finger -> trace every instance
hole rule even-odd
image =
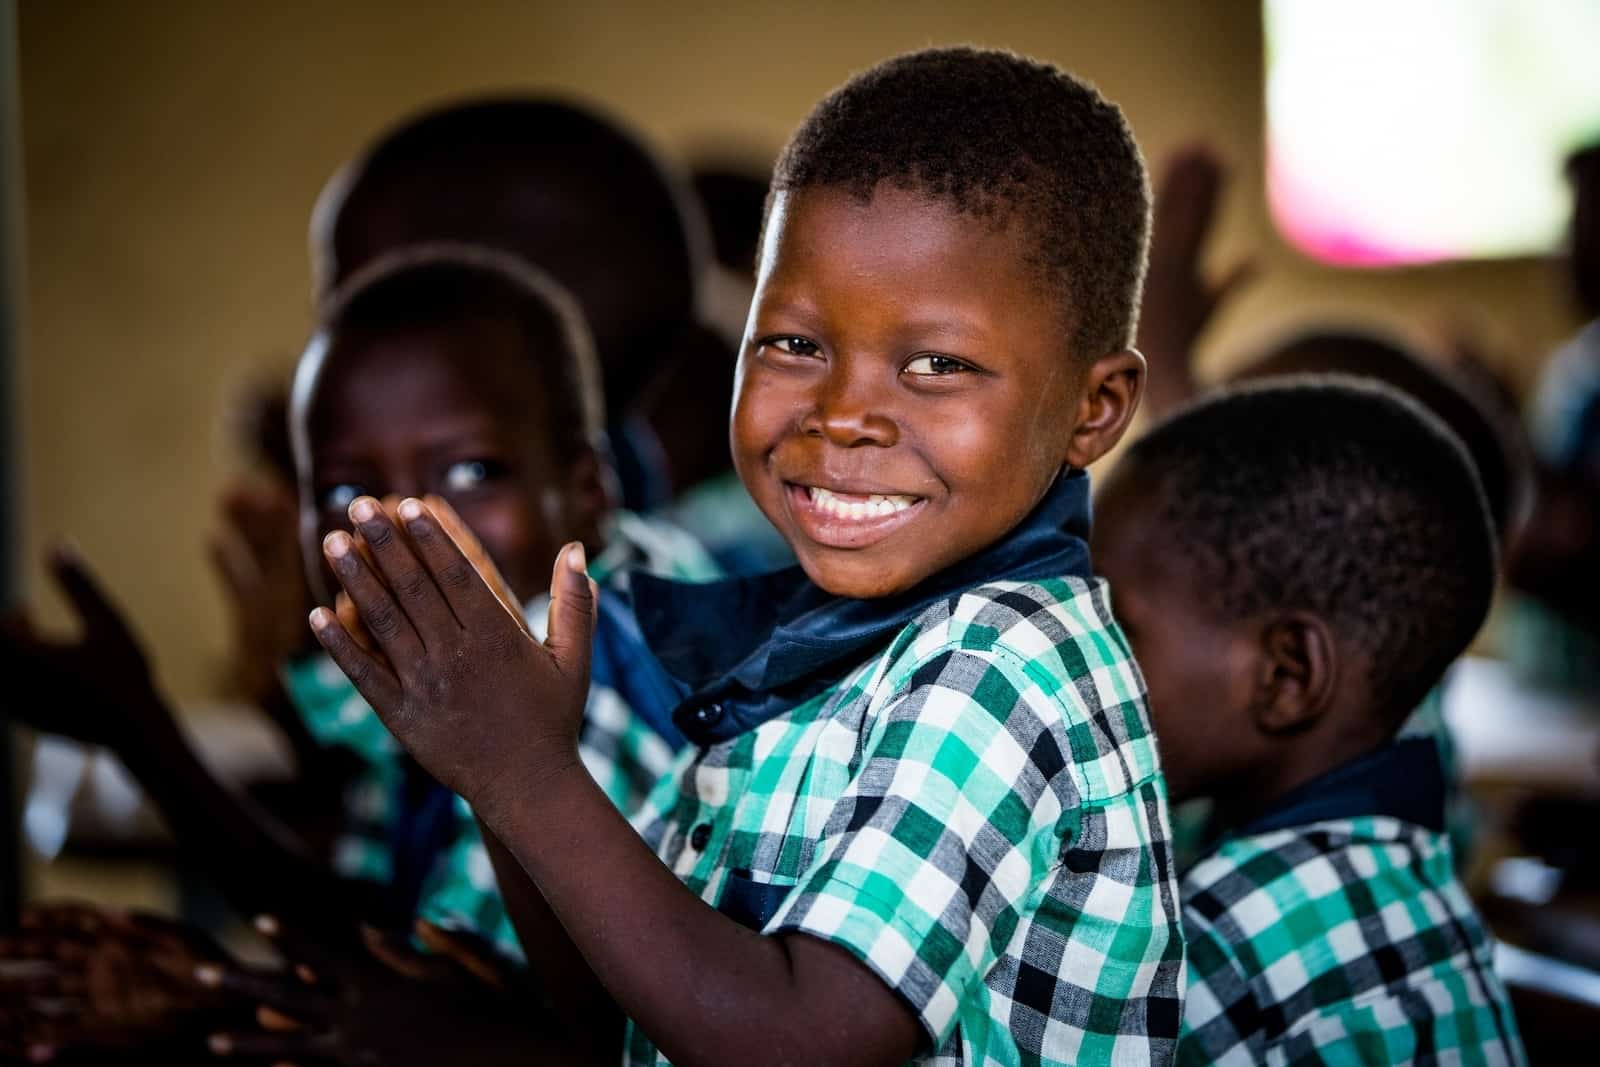
[[[446,641],[459,630],[459,623],[436,583],[393,518],[372,497],[360,497],[349,507],[351,521],[370,550],[385,583],[392,592],[394,600],[405,613],[425,647]]]
[[[31,970],[8,968],[6,973],[0,975],[0,1000],[15,1003],[40,999],[73,998],[81,997],[87,991],[88,983],[81,969],[55,967],[43,965]]]
[[[85,563],[73,547],[61,542],[51,553],[50,568],[59,586],[69,599],[90,635],[110,640],[137,649],[137,642],[119,610],[102,590]]]
[[[359,611],[348,595],[341,590],[335,594],[335,614],[339,622],[359,645],[368,652],[378,655],[376,643],[360,618]]]
[[[246,1000],[256,1002],[303,1023],[326,1020],[334,1012],[329,995],[308,985],[286,972],[268,972],[215,964],[203,964],[193,969],[194,981],[204,988],[229,993]]]
[[[278,952],[292,967],[304,983],[333,982],[362,951],[358,930],[341,923],[334,929],[320,929],[313,935],[298,925],[284,924],[274,915],[258,915],[253,923],[256,930],[271,941]]]
[[[460,518],[448,502],[441,497],[431,494],[423,498],[423,503],[431,515],[464,555],[508,612],[512,614],[525,632],[529,632],[522,606],[522,598],[511,588],[478,538]]]
[[[409,979],[422,980],[439,973],[433,961],[423,956],[400,939],[384,932],[370,927],[363,927],[362,934],[364,943],[372,956],[398,974]]]
[[[337,578],[354,603],[365,626],[391,664],[397,665],[419,661],[424,653],[424,644],[407,614],[396,601],[376,571],[362,558],[349,534],[335,530],[324,539],[324,553]]]
[[[74,932],[30,934],[0,940],[0,974],[9,973],[16,968],[43,965],[57,966],[68,964],[80,966],[92,950],[94,943],[91,937]]]
[[[19,925],[24,931],[44,933],[94,935],[118,913],[110,909],[103,909],[98,906],[78,901],[60,901],[29,905],[20,916]]]
[[[509,986],[509,966],[485,939],[464,931],[447,930],[426,920],[418,919],[415,924],[415,932],[423,944],[431,951],[450,960],[476,978],[496,990],[503,991]]]
[[[597,588],[587,575],[585,550],[580,542],[566,545],[557,557],[552,578],[548,636],[545,643],[566,677],[587,679],[589,675],[596,607]]]
[[[255,1013],[256,1022],[266,1030],[276,1032],[291,1032],[300,1030],[304,1028],[304,1023],[267,1005],[263,1004],[257,1007]]]
[[[1211,227],[1223,177],[1221,164],[1214,153],[1205,145],[1194,145],[1177,152],[1167,165],[1156,196],[1152,254],[1187,260],[1197,259]]]
[[[406,536],[411,539],[437,588],[442,591],[459,625],[475,628],[504,622],[505,609],[472,561],[453,537],[447,534],[437,518],[418,500],[408,499],[400,504],[399,515],[406,528]]]
[[[282,1060],[320,1059],[330,1056],[337,1048],[336,1038],[330,1033],[305,1031],[285,1032],[261,1031],[214,1032],[208,1039],[208,1046],[213,1055],[221,1057],[243,1057]]]
[[[317,640],[366,701],[375,709],[392,709],[402,701],[403,693],[399,680],[378,656],[359,645],[334,614],[324,607],[318,607],[310,613],[310,623]]]

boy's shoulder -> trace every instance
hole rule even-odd
[[[1141,679],[1125,639],[1112,617],[1106,584],[1099,578],[1066,577],[1039,581],[997,581],[970,588],[932,604],[898,636],[879,661],[870,684],[876,706],[929,687],[964,696],[971,707],[985,711],[1014,734],[1021,729],[1015,708],[1026,708],[1033,729],[1051,734],[1078,784],[1080,802],[1125,793],[1160,773]]]
[[[1402,850],[1411,861],[1424,860],[1438,847],[1435,835],[1419,827],[1391,817],[1365,817],[1333,819],[1260,833],[1228,834],[1217,841],[1211,851],[1181,875],[1186,921],[1227,930],[1235,937],[1243,937],[1268,924],[1259,919],[1241,923],[1238,917],[1272,912],[1281,920],[1281,909],[1334,893],[1376,873],[1367,862],[1351,863],[1352,856],[1378,850],[1392,857],[1391,849]]]
[[[1190,981],[1183,1025],[1182,1062],[1246,1061],[1280,1045],[1335,1054],[1346,1043],[1381,1039],[1386,1045],[1437,1042],[1445,1033],[1479,1034],[1489,1062],[1515,1062],[1516,1040],[1503,989],[1493,974],[1489,939],[1454,871],[1445,834],[1390,816],[1359,816],[1224,838],[1214,850],[1185,873],[1180,884]]]
[[[1103,666],[1131,664],[1132,654],[1112,615],[1104,580],[1065,577],[1039,581],[995,581],[967,589],[931,604],[899,637],[889,653],[899,663],[916,663],[953,650],[995,654],[1022,661],[1034,672],[1071,680]]]

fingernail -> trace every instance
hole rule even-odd
[[[315,985],[317,982],[317,976],[315,971],[309,966],[302,963],[294,965],[294,970],[297,977],[304,983],[308,985]]]
[[[351,540],[348,534],[341,531],[333,531],[326,536],[323,543],[327,554],[335,558],[342,558],[349,553],[351,546]]]
[[[309,616],[309,621],[312,628],[319,632],[331,626],[335,620],[334,614],[324,607],[319,606],[312,611]]]
[[[367,522],[373,520],[378,512],[378,505],[371,497],[359,497],[350,505],[349,514],[354,522]]]
[[[220,968],[213,964],[202,964],[196,966],[193,973],[195,979],[199,984],[208,988],[217,988],[221,983],[222,976]]]
[[[209,1036],[207,1041],[210,1051],[215,1055],[223,1056],[230,1055],[233,1050],[233,1042],[227,1034],[216,1033]]]
[[[413,522],[422,518],[423,508],[422,503],[414,498],[405,498],[398,507],[398,515],[407,522]]]
[[[280,931],[280,925],[275,916],[268,914],[263,914],[255,917],[253,924],[258,933],[268,937],[277,937]]]
[[[567,549],[566,560],[570,569],[579,574],[586,574],[586,555],[584,547],[581,542],[575,542]]]

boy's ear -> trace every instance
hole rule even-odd
[[[1327,712],[1333,701],[1337,671],[1337,653],[1330,627],[1319,617],[1308,612],[1292,612],[1270,620],[1262,630],[1252,714],[1259,731],[1271,735],[1297,733],[1312,726]]]
[[[1084,469],[1115,446],[1131,423],[1143,392],[1146,375],[1146,362],[1142,354],[1131,348],[1098,358],[1086,370],[1072,435],[1068,443],[1066,461],[1073,468]]]

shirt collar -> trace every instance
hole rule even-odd
[[[1431,737],[1402,738],[1344,764],[1286,794],[1272,808],[1237,832],[1241,837],[1325,821],[1358,817],[1388,816],[1442,833],[1445,829],[1445,783],[1436,745]]]
[[[705,745],[732,737],[823,691],[935,603],[990,581],[1033,581],[1071,576],[1090,578],[1087,538],[1091,520],[1089,480],[1084,471],[1070,470],[1061,475],[1028,517],[998,542],[928,578],[909,591],[887,598],[855,599],[833,596],[811,583],[798,566],[763,575],[690,585],[640,573],[633,580],[634,607],[643,636],[659,661],[687,692],[673,719],[690,739]]]

